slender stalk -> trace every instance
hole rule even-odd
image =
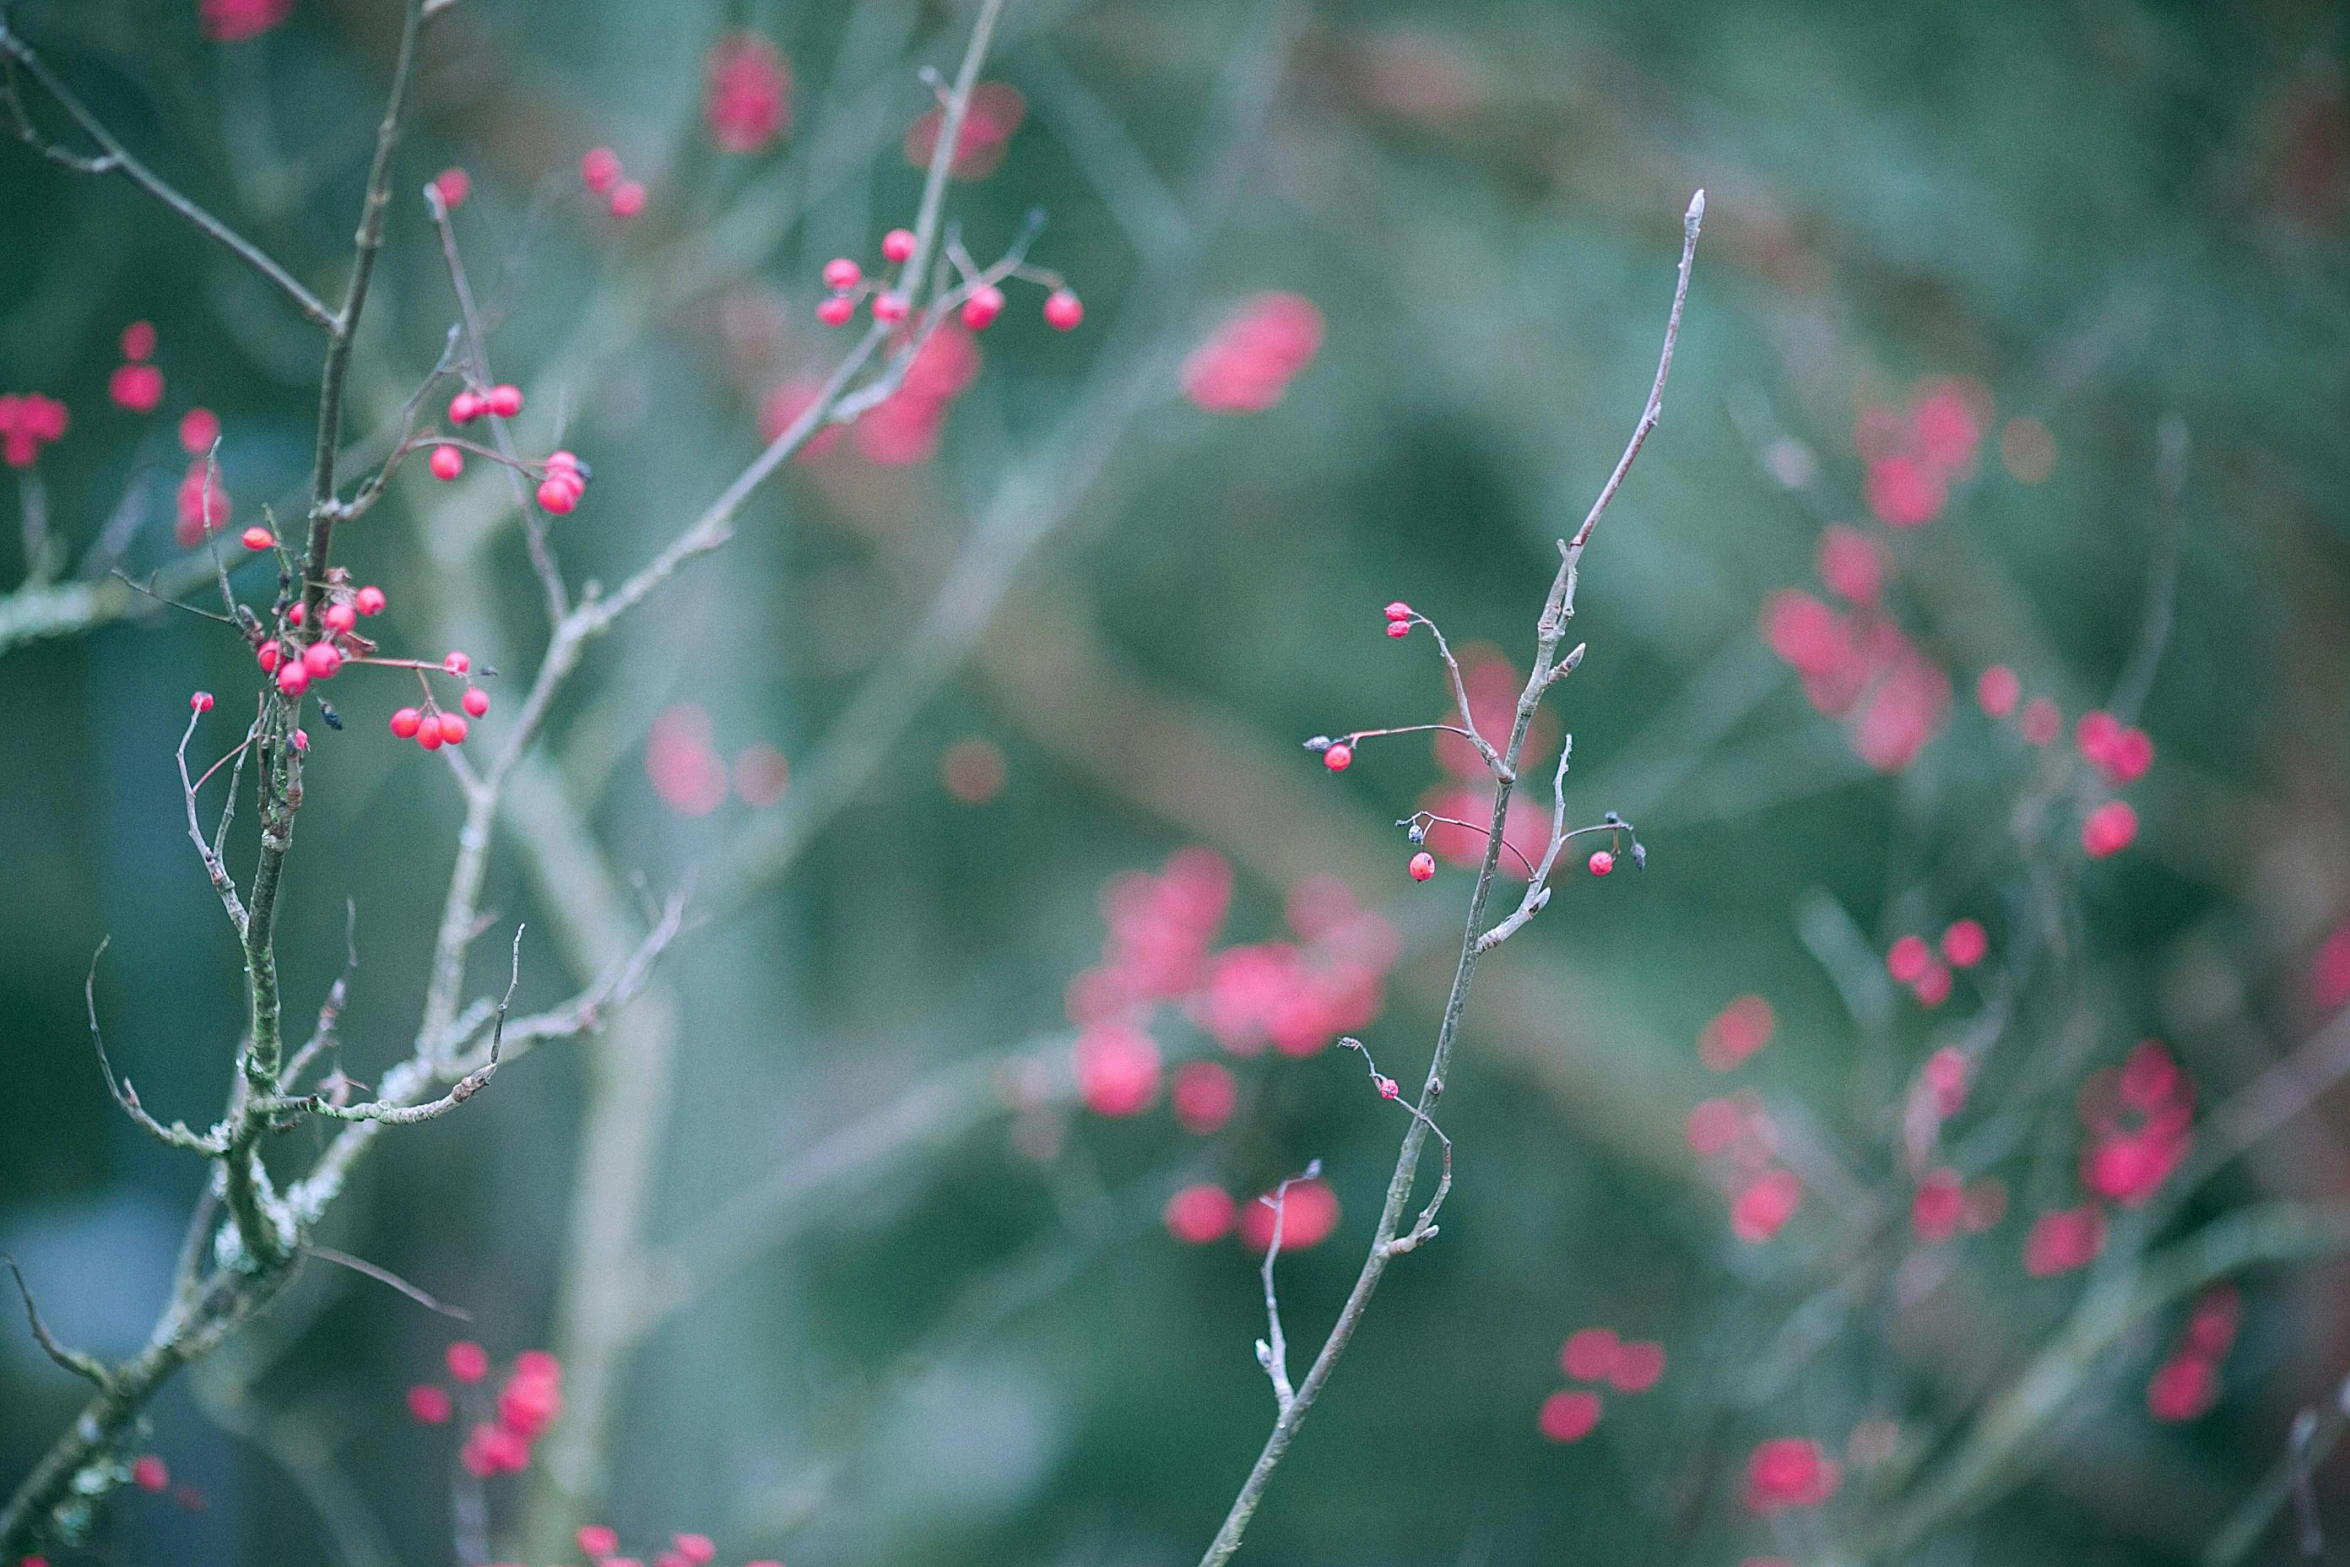
[[[1273,1474],[1348,1345],[1390,1261],[1436,1235],[1433,1202],[1407,1234],[1399,1236],[1437,1100],[1444,1088],[1483,943],[1486,912],[1502,849],[1508,809],[1526,736],[1545,690],[1559,669],[1557,653],[1572,615],[1580,553],[1656,423],[1678,336],[1704,204],[1704,192],[1699,190],[1685,215],[1683,252],[1657,376],[1634,435],[1573,540],[1561,542],[1561,561],[1539,622],[1534,664],[1519,698],[1508,742],[1495,760],[1496,789],[1485,851],[1471,898],[1455,972],[1424,1084],[1403,1139],[1367,1256],[1334,1325],[1293,1396],[1282,1401],[1271,1433],[1202,1559],[1202,1567],[1220,1567],[1236,1553]]]

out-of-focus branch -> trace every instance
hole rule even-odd
[[[19,138],[53,161],[87,174],[119,173],[229,251],[293,302],[314,324],[335,331],[338,319],[326,305],[262,250],[158,176],[132,155],[55,75],[20,36],[10,30],[5,12],[0,10],[0,81],[5,81],[5,100]],[[102,150],[96,158],[82,158],[46,143],[34,127],[13,85],[13,68],[20,66]]]

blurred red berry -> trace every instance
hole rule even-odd
[[[616,1531],[605,1525],[588,1525],[577,1529],[575,1540],[582,1552],[592,1559],[601,1559],[613,1555],[618,1549],[618,1537]]]
[[[1234,1199],[1222,1189],[1211,1185],[1197,1184],[1180,1189],[1168,1201],[1163,1216],[1166,1227],[1173,1238],[1188,1244],[1205,1244],[1219,1239],[1232,1229],[1236,1207]]]
[[[1560,1365],[1569,1378],[1585,1381],[1603,1381],[1613,1368],[1620,1345],[1619,1337],[1614,1330],[1602,1327],[1588,1327],[1572,1333],[1561,1346]]]
[[[2036,746],[2047,746],[2055,740],[2061,728],[2061,714],[2055,703],[2050,699],[2043,697],[2034,699],[2025,706],[2020,722],[2021,733],[2027,742]]]
[[[1006,303],[1004,292],[992,285],[982,285],[972,291],[961,307],[960,317],[964,325],[974,331],[984,330],[999,316]]]
[[[1660,1380],[1666,1368],[1667,1360],[1663,1345],[1652,1342],[1620,1342],[1606,1374],[1609,1386],[1619,1393],[1639,1393],[1650,1389]]]
[[[1600,1420],[1603,1402],[1597,1394],[1581,1390],[1561,1390],[1548,1396],[1539,1408],[1537,1422],[1540,1433],[1548,1440],[1560,1443],[1576,1442],[1587,1436]]]
[[[462,474],[465,465],[463,451],[452,445],[442,444],[435,447],[428,458],[429,470],[435,478],[444,482],[454,480]]]
[[[389,727],[394,736],[405,739],[417,737],[423,715],[414,707],[404,707],[395,711],[390,720]]]
[[[1291,1181],[1281,1205],[1281,1244],[1284,1252],[1307,1249],[1321,1244],[1336,1230],[1341,1210],[1335,1193],[1320,1178]],[[1239,1241],[1251,1252],[1262,1253],[1270,1247],[1276,1214],[1267,1193],[1265,1199],[1246,1203],[1237,1214]]]
[[[1978,678],[1975,689],[1978,703],[1987,716],[2003,719],[2013,712],[2021,695],[2021,683],[2014,671],[2006,665],[1994,665],[1984,670]]]
[[[446,1365],[452,1376],[461,1383],[472,1384],[485,1379],[490,1366],[489,1354],[483,1346],[473,1341],[461,1340],[450,1343],[445,1353]]]
[[[110,400],[127,411],[145,413],[153,410],[161,401],[164,391],[164,378],[161,370],[151,364],[132,363],[118,366],[109,377],[108,390]]]
[[[829,327],[840,327],[853,318],[857,302],[853,297],[841,295],[826,298],[817,305],[815,313],[820,322]]]
[[[914,254],[917,244],[917,237],[912,231],[904,228],[895,228],[886,233],[881,243],[881,250],[886,260],[894,264],[907,262]]]
[[[451,167],[436,175],[431,186],[445,209],[453,210],[463,205],[470,195],[471,179],[467,171],[460,167]]]
[[[647,201],[647,189],[638,181],[625,181],[613,188],[608,199],[609,209],[614,217],[622,219],[633,218],[641,212]]]
[[[1228,1121],[1237,1104],[1237,1084],[1231,1072],[1218,1062],[1197,1060],[1180,1067],[1172,1079],[1171,1102],[1176,1119],[1185,1130],[1201,1136],[1217,1131]]]
[[[2126,801],[2110,800],[2095,808],[2084,821],[2081,832],[2081,842],[2085,853],[2092,859],[2106,858],[2129,847],[2137,835],[2139,824],[2136,811]]]
[[[461,704],[466,712],[474,718],[479,718],[486,714],[491,704],[490,699],[485,691],[478,687],[468,687],[461,700]]]
[[[132,1482],[140,1489],[150,1492],[161,1492],[169,1486],[169,1472],[165,1463],[158,1455],[149,1454],[138,1457],[132,1465]]]
[[[1084,308],[1079,296],[1073,291],[1065,287],[1056,290],[1049,295],[1042,309],[1046,323],[1056,330],[1065,332],[1075,329],[1083,320]]]
[[[143,361],[151,356],[157,344],[157,332],[152,324],[144,320],[131,323],[121,333],[119,343],[120,351],[124,358],[133,361]]]
[[[360,588],[354,596],[353,605],[361,616],[373,616],[382,612],[386,606],[386,596],[380,588],[371,585]]]
[[[580,168],[583,183],[589,191],[598,194],[608,193],[621,178],[623,167],[618,155],[609,147],[595,147],[582,156]]]
[[[872,313],[877,322],[887,325],[894,325],[906,319],[909,309],[908,299],[902,292],[890,291],[877,295],[872,302]]]
[[[509,419],[518,416],[525,404],[524,395],[518,387],[510,384],[499,384],[491,388],[484,396],[484,402],[489,412],[496,417]]]
[[[410,1388],[406,1395],[406,1403],[410,1416],[420,1424],[445,1424],[453,1415],[453,1402],[450,1395],[445,1389],[433,1384],[418,1384]]]
[[[1888,950],[1886,961],[1887,973],[1898,983],[1913,984],[1923,977],[1933,962],[1931,951],[1922,937],[1912,934],[1897,939]]]
[[[1971,968],[1982,961],[1988,951],[1988,936],[1981,923],[1971,918],[1963,918],[1954,922],[1945,929],[1940,942],[1943,957],[1955,968]]]
[[[863,279],[862,269],[856,261],[847,257],[838,257],[826,263],[821,274],[824,285],[835,292],[843,292],[855,288]]]

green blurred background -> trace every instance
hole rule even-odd
[[[1854,1466],[1830,1507],[1771,1523],[1737,1506],[1739,1470],[1758,1440],[1815,1435],[1839,1453],[1873,1417],[1937,1441],[2024,1358],[2081,1287],[2016,1263],[2027,1212],[2066,1202],[2070,1081],[2010,1108],[2031,1129],[2009,1167],[2006,1224],[1963,1245],[1969,1334],[1888,1288],[1831,1312],[1817,1293],[1877,1256],[1860,1238],[1904,1201],[1898,1093],[1971,1014],[1887,1007],[1868,950],[1964,911],[1999,921],[2014,868],[1959,873],[2006,830],[2017,760],[1963,697],[2001,659],[2070,715],[2110,688],[2136,643],[2160,542],[2157,421],[2191,431],[2177,624],[2143,720],[2161,747],[2131,854],[2089,870],[2066,1009],[2025,1011],[1994,1061],[2078,1051],[2092,1065],[2161,1034],[2213,1105],[2322,1022],[2310,954],[2350,909],[2350,122],[2344,8],[2299,4],[1011,4],[988,74],[1026,96],[1001,168],[950,196],[984,258],[1041,206],[1050,223],[1034,253],[1069,276],[1090,315],[1063,337],[1037,322],[1033,290],[982,338],[984,365],[930,463],[879,469],[846,452],[786,470],[741,529],[595,650],[549,752],[614,876],[622,915],[688,879],[726,889],[663,970],[675,1010],[645,1234],[658,1243],[824,1138],[969,1062],[957,1132],[793,1206],[777,1243],[672,1317],[625,1364],[597,1509],[633,1544],[700,1528],[729,1560],[1185,1562],[1222,1515],[1271,1419],[1253,1261],[1232,1244],[1179,1246],[1158,1205],[1180,1180],[1243,1192],[1324,1159],[1346,1214],[1333,1241],[1282,1264],[1292,1339],[1317,1343],[1359,1262],[1402,1124],[1344,1053],[1242,1060],[1240,1113],[1212,1137],[1186,1135],[1162,1109],[1132,1120],[1000,1107],[987,1061],[1021,1051],[1060,1070],[1064,990],[1102,941],[1098,893],[1117,875],[1205,843],[1227,857],[1237,888],[1226,941],[1279,935],[1287,890],[1335,874],[1406,941],[1367,1039],[1416,1081],[1449,977],[1467,875],[1402,874],[1406,848],[1389,825],[1439,774],[1415,739],[1366,747],[1342,778],[1295,743],[1309,734],[1439,715],[1442,673],[1425,644],[1380,635],[1378,606],[1396,596],[1524,663],[1554,543],[1614,463],[1654,370],[1681,215],[1703,185],[1711,205],[1662,426],[1587,557],[1576,635],[1590,653],[1559,691],[1578,818],[1632,817],[1649,847],[1645,874],[1577,878],[1483,974],[1445,1105],[1460,1154],[1442,1240],[1397,1266],[1249,1535],[1250,1559],[1292,1563],[1829,1560],[1899,1482]],[[809,315],[834,256],[908,220],[921,176],[898,148],[970,8],[932,3],[747,6],[468,0],[433,35],[398,189],[460,163],[475,176],[459,230],[497,304],[500,372],[530,387],[532,436],[594,465],[589,503],[553,530],[572,581],[618,579],[684,525],[758,449],[758,402],[836,351]],[[0,1243],[23,1261],[61,1335],[120,1354],[145,1333],[197,1183],[109,1108],[86,1041],[81,986],[105,936],[96,992],[115,1062],[165,1116],[205,1120],[226,1081],[242,1012],[231,936],[188,849],[170,760],[189,692],[241,711],[253,673],[219,628],[170,611],[10,648],[0,657]],[[74,429],[41,467],[57,530],[80,553],[112,516],[142,573],[170,559],[170,423],[109,407],[113,343],[125,323],[158,327],[168,412],[211,406],[240,527],[303,484],[315,403],[316,343],[270,295],[129,187],[0,148],[0,388],[64,399]],[[449,1431],[414,1427],[401,1393],[434,1373],[451,1325],[356,1277],[316,1266],[286,1303],[156,1407],[149,1446],[204,1493],[198,1511],[130,1492],[99,1557],[125,1562],[449,1561]],[[199,37],[193,0],[18,4],[10,15],[131,145],[321,286],[338,274],[397,27],[382,0],[301,0],[284,27],[237,44]],[[2260,1273],[2215,1412],[2177,1428],[2147,1418],[2143,1378],[2175,1322],[2133,1336],[2080,1394],[2080,1417],[2008,1497],[1955,1523],[1914,1558],[2038,1563],[2191,1561],[2280,1452],[2287,1422],[2350,1367],[2339,1269]],[[608,1150],[584,1122],[597,1046],[549,1045],[458,1115],[385,1140],[325,1237],[473,1311],[499,1357],[556,1341],[575,1191]],[[1763,596],[1812,572],[1821,525],[1863,515],[1855,413],[1963,375],[1997,410],[1979,473],[1930,527],[1898,536],[1900,618],[1962,698],[1920,762],[1897,779],[1860,764],[1755,629]],[[461,805],[442,767],[381,733],[389,688],[336,690],[350,727],[318,734],[280,949],[297,1014],[341,964],[346,898],[362,954],[344,1033],[351,1073],[368,1081],[407,1051]],[[741,889],[731,875],[758,808],[683,817],[656,794],[642,758],[654,717],[690,702],[710,715],[717,750],[777,746],[803,776],[990,514],[1049,523],[971,654],[884,735],[876,764],[784,876]],[[532,667],[544,623],[493,476],[401,477],[341,548],[405,649]],[[1697,1062],[1699,1026],[1735,994],[1764,992],[1778,1009],[1773,1046],[1741,1072],[1849,1180],[1817,1181],[1805,1212],[1765,1247],[1733,1241],[1680,1126],[1718,1081]],[[398,204],[364,339],[354,433],[378,427],[431,364],[452,315],[437,248],[412,198]],[[1253,416],[1201,412],[1176,392],[1179,362],[1245,297],[1299,292],[1328,336],[1285,399]],[[795,78],[793,127],[775,150],[717,154],[700,134],[701,59],[729,27],[749,26],[785,51]],[[1672,1369],[1571,1446],[1538,1437],[1571,1330],[1600,1322],[1662,1342]],[[2350,1184],[2339,1106],[2316,1109],[2218,1171],[2178,1224],[2257,1196],[2337,1196]],[[77,1392],[18,1332],[0,1350],[0,1473],[12,1481],[71,1416]],[[569,171],[608,141],[654,192],[625,228],[582,212]],[[487,905],[548,930],[547,888],[507,840],[493,859]],[[575,953],[526,937],[521,1004],[543,1005],[584,983]],[[2057,457],[2042,483],[2000,462],[1996,432],[2014,415],[2043,422]],[[979,738],[1000,752],[1004,782],[983,804],[947,787],[942,758]],[[520,1528],[530,1480],[493,1485],[499,1529]],[[2350,1510],[2342,1472],[2320,1471],[2329,1514]]]

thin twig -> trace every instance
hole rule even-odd
[[[1284,1236],[1286,1196],[1290,1187],[1300,1181],[1317,1179],[1322,1171],[1319,1159],[1310,1162],[1301,1174],[1284,1178],[1270,1195],[1255,1199],[1271,1209],[1275,1218],[1260,1271],[1268,1322],[1268,1340],[1260,1340],[1256,1347],[1257,1359],[1271,1381],[1279,1412],[1286,1412],[1296,1397],[1287,1370],[1287,1345],[1281,1320],[1274,1277],[1275,1265]]]
[[[22,1299],[31,1333],[38,1345],[50,1359],[64,1370],[90,1381],[103,1392],[110,1387],[111,1377],[103,1362],[86,1353],[68,1348],[56,1340],[41,1317],[21,1268],[13,1256],[0,1252],[0,1262],[4,1262],[13,1275]]]
[[[99,942],[85,980],[85,999],[92,1042],[106,1085],[120,1108],[144,1131],[167,1146],[216,1158],[226,1151],[226,1141],[217,1130],[210,1135],[198,1135],[176,1120],[167,1127],[146,1112],[128,1079],[117,1080],[106,1052],[94,997],[95,974],[99,959],[110,944],[110,936]]]
[[[432,1312],[461,1321],[473,1321],[470,1311],[443,1302],[386,1268],[350,1254],[313,1244],[306,1244],[302,1249],[306,1255],[343,1267],[391,1287]]]

